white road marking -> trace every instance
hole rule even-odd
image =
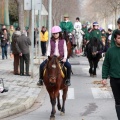
[[[75,99],[74,94],[74,88],[68,88],[67,99]],[[60,99],[62,99],[63,92],[64,91],[60,90]]]
[[[93,96],[95,99],[104,98],[112,98],[112,97],[109,91],[105,91],[100,89],[101,88],[91,88]]]

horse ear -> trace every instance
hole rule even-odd
[[[59,61],[61,60],[61,56],[60,56],[58,57],[57,57]]]
[[[51,58],[52,57],[48,56],[48,60],[51,60]]]

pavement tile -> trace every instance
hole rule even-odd
[[[9,59],[1,60],[1,53],[0,56],[0,78],[4,78],[4,86],[9,89],[9,91],[5,93],[0,93],[0,119],[16,114],[22,112],[27,109],[31,107],[34,103],[41,91],[41,88],[36,85],[37,82],[39,77],[38,78],[39,72],[39,64],[35,63],[34,68],[34,78],[29,77],[25,76],[15,75],[13,73],[13,59]],[[34,62],[37,62],[39,60],[34,60]],[[30,69],[31,71],[31,66]]]

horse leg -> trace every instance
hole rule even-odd
[[[93,63],[92,59],[88,59],[90,67],[89,69],[89,73],[92,78],[93,75],[93,70],[92,72],[93,67]]]
[[[61,107],[60,100],[60,93],[58,93],[58,95],[57,99],[58,103],[57,106],[59,111],[61,111]]]
[[[54,120],[55,116],[56,110],[55,111],[56,99],[55,94],[51,92],[48,90],[47,90],[49,94],[50,98],[50,100],[52,107],[51,115],[50,116],[50,120],[53,118]]]
[[[65,103],[67,95],[68,87],[64,89],[63,92],[62,98],[63,102],[62,104],[61,115],[64,115],[65,113]]]
[[[71,72],[73,76],[73,72],[71,68]]]
[[[55,111],[56,99],[55,98],[51,98],[52,109],[50,118],[55,118],[55,117],[56,109]]]
[[[96,58],[94,61],[94,70],[93,75],[96,76],[96,70],[98,65],[99,59]]]

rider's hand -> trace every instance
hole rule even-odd
[[[96,51],[96,54],[98,54],[98,51]]]
[[[104,79],[100,82],[104,85],[102,86],[105,86],[107,85],[107,79]]]
[[[20,53],[19,56],[22,56],[22,53]]]
[[[63,58],[62,61],[65,62],[66,62],[66,58]]]

